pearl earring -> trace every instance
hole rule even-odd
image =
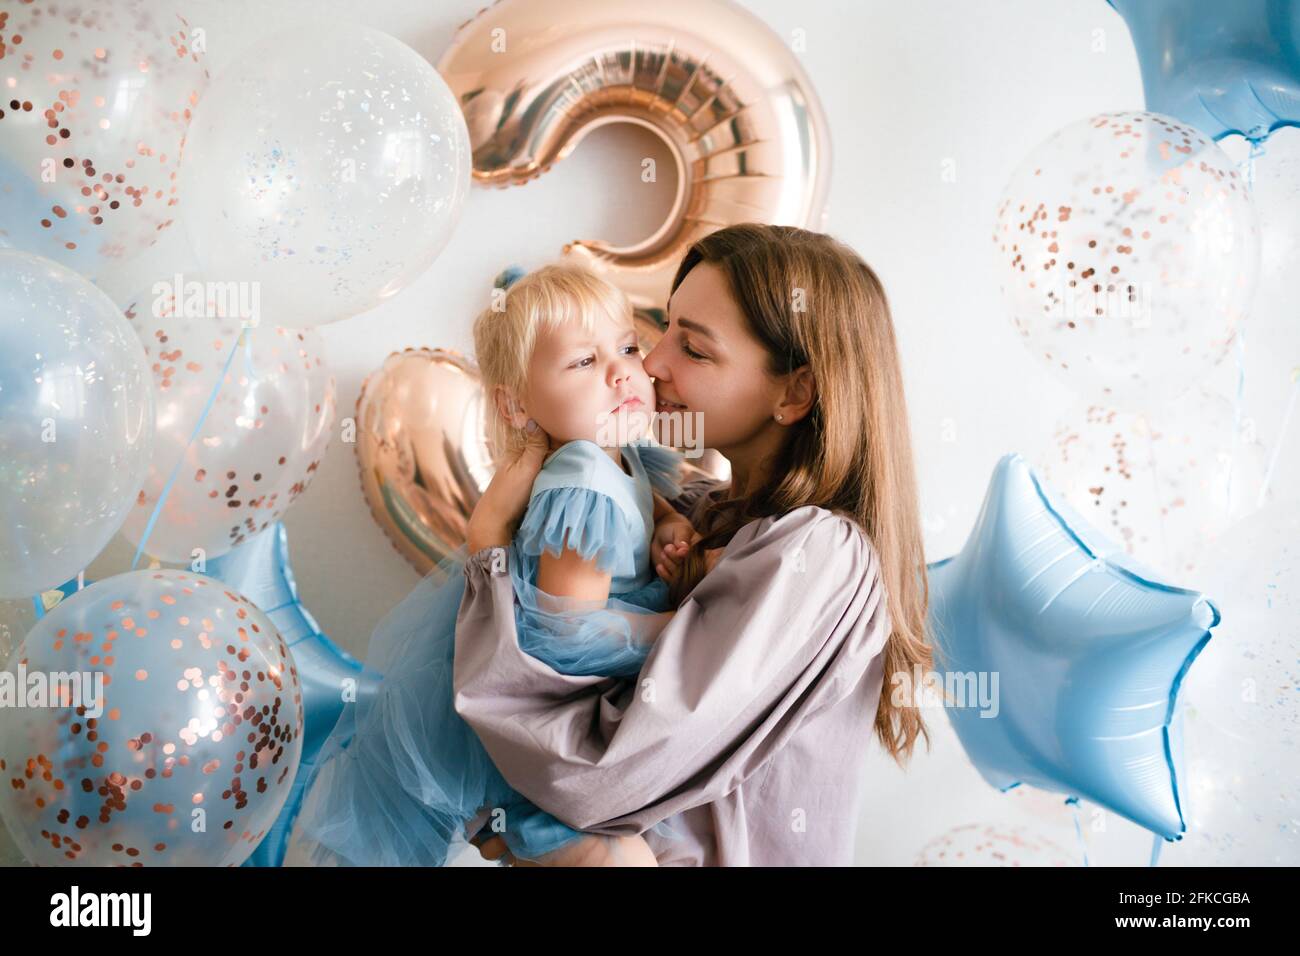
[[[776,419],[779,423],[783,421],[783,416],[779,414],[777,416],[776,414]]]

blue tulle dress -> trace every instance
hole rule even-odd
[[[468,845],[468,826],[499,832],[516,858],[535,859],[585,835],[532,805],[504,780],[473,731],[454,710],[453,671],[455,627],[464,587],[465,546],[427,575],[374,629],[361,680],[362,686],[321,749],[296,826],[315,864],[353,866],[442,866]],[[636,676],[669,614],[667,585],[650,568],[649,547],[654,527],[652,489],[669,499],[679,495],[681,453],[647,441],[621,447],[630,475],[594,442],[577,439],[551,452],[535,481],[523,521],[505,555],[517,598],[515,609],[520,648],[563,674]],[[551,596],[535,587],[542,550],[558,555],[567,537],[568,545],[612,575],[609,601],[602,605]],[[654,828],[669,838],[677,835],[669,819]]]

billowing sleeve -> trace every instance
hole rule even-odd
[[[522,553],[539,558],[544,550],[558,557],[566,546],[575,550],[585,561],[595,557],[598,569],[609,572],[620,564],[626,568],[634,563],[634,544],[622,511],[613,497],[591,488],[564,486],[537,491],[532,497],[514,541]]]
[[[710,574],[693,590],[659,636],[635,682],[606,677],[564,675],[520,651],[516,638],[511,575],[492,572],[492,548],[471,555],[466,566],[466,588],[456,623],[455,710],[470,724],[509,783],[540,807],[576,829],[615,836],[640,833],[673,814],[720,799],[752,775],[810,718],[852,694],[889,635],[889,620],[876,554],[868,538],[849,520],[812,506],[751,523],[737,532]]]

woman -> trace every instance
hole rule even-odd
[[[519,461],[497,471],[469,523],[466,587],[458,618],[455,659],[456,711],[473,727],[504,776],[533,803],[591,837],[592,844],[642,833],[662,865],[845,865],[852,861],[862,765],[870,727],[900,765],[927,729],[912,702],[882,692],[888,676],[932,665],[924,628],[928,595],[907,415],[896,343],[886,298],[876,275],[853,251],[830,237],[789,227],[742,224],[712,233],[689,249],[673,281],[666,334],[645,360],[663,414],[698,416],[696,433],[731,462],[731,484],[693,481],[675,504],[701,532],[680,565],[674,596],[682,602],[634,681],[562,675],[520,651],[515,634],[511,577],[492,571],[494,551],[507,545],[545,454],[545,438],[536,438]],[[677,840],[645,831],[671,816]],[[499,838],[475,839],[490,859],[503,851]]]

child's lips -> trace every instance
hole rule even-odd
[[[643,403],[639,398],[634,396],[626,400],[612,411],[617,412],[625,409],[629,410],[641,406]]]

